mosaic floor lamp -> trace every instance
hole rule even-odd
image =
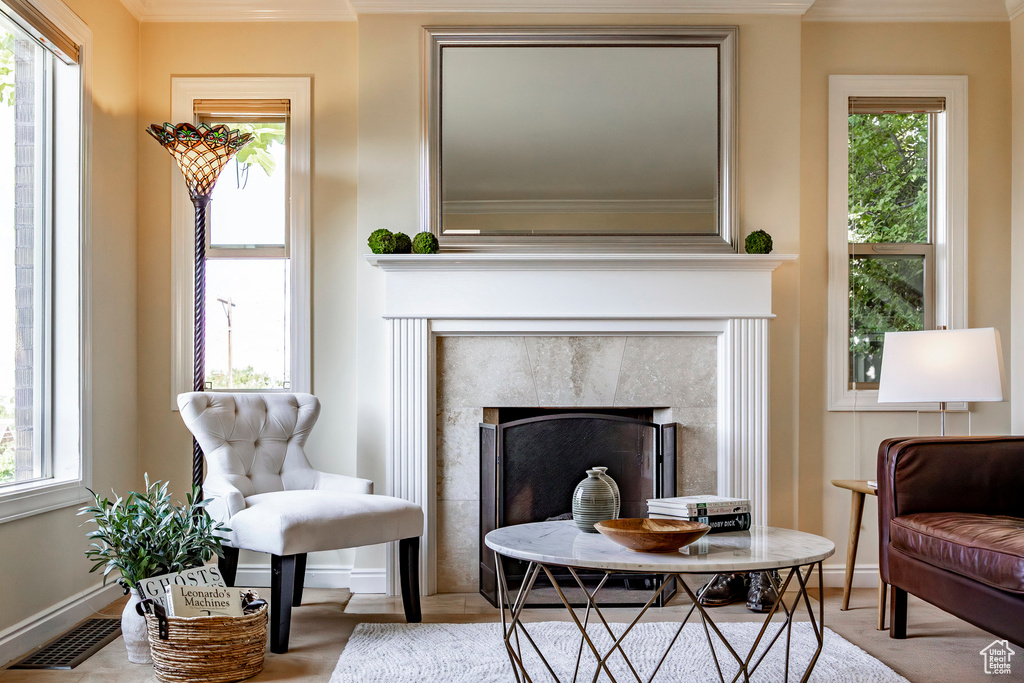
[[[208,210],[215,184],[223,168],[236,153],[250,142],[252,135],[231,130],[225,125],[210,126],[203,124],[196,126],[190,123],[172,124],[151,124],[146,130],[155,139],[173,156],[183,174],[195,212],[194,285],[194,358],[193,391],[203,391],[205,379],[205,306],[206,274],[205,253]],[[193,438],[193,485],[199,488],[199,497],[202,498],[203,469],[204,461],[202,451],[197,441]]]

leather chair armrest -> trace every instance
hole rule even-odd
[[[327,490],[350,494],[373,494],[373,481],[339,474],[316,471],[316,478],[313,488],[317,490]]]

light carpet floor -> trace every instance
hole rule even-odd
[[[423,681],[445,681],[449,683],[482,683],[515,681],[498,624],[404,624],[362,623],[355,628],[331,678],[331,683],[419,683]],[[903,677],[878,660],[826,628],[825,645],[812,674],[811,681],[834,683],[908,683]],[[702,625],[688,623],[655,678],[655,682],[699,682],[720,680]],[[528,623],[529,634],[537,642],[560,680],[572,681],[580,639],[574,624],[554,622]],[[679,626],[663,622],[638,624],[623,642],[626,653],[643,680],[647,680]],[[809,623],[795,623],[792,631],[791,678],[799,680],[817,645]],[[758,682],[784,681],[785,656],[784,633],[751,679]],[[741,657],[748,651],[761,625],[755,623],[724,623],[719,626]],[[522,638],[523,658],[533,680],[551,680],[541,661]],[[727,681],[738,671],[738,665],[716,637],[716,651]],[[615,655],[608,661],[616,680],[635,680],[621,657]],[[601,652],[606,652],[612,641],[603,627],[593,626],[587,631]],[[593,676],[596,662],[586,649],[577,680],[590,681]],[[613,630],[621,634],[625,624],[612,624]],[[610,680],[603,672],[600,681]]]

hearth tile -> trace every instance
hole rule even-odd
[[[438,407],[441,411],[462,406],[533,406],[538,404],[537,393],[524,337],[440,337],[437,346],[437,385]]]
[[[717,392],[717,341],[715,337],[693,336],[642,336],[644,337],[627,337],[615,397],[615,406],[688,406],[715,407]]]
[[[437,496],[439,500],[477,500],[479,496],[480,459],[479,454],[479,426],[482,416],[482,411],[479,407],[448,408],[437,413],[437,445],[436,454]]]
[[[476,591],[479,587],[479,551],[476,547],[468,548],[447,548],[443,556],[439,546],[437,569],[437,589],[439,593],[460,593]]]
[[[475,550],[479,544],[479,501],[462,501],[438,500],[437,508],[438,547],[456,548],[461,549],[469,548]]]
[[[554,336],[550,337],[527,337],[526,341],[536,383],[539,405],[563,407],[582,406],[611,406],[613,401],[626,337],[580,337]]]

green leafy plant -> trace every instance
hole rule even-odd
[[[412,252],[412,241],[407,234],[401,232],[397,232],[393,234],[396,244],[394,253],[399,254],[408,254]]]
[[[412,252],[418,254],[433,254],[438,252],[439,248],[439,244],[437,239],[431,232],[420,232],[413,238],[412,245]]]
[[[374,254],[390,254],[395,252],[396,242],[394,235],[387,229],[381,228],[372,232],[368,239],[368,246]]]
[[[752,232],[746,237],[745,244],[746,253],[755,254],[769,254],[773,248],[773,244],[771,236],[766,232],[762,230],[757,230]]]
[[[214,522],[204,509],[212,499],[198,501],[198,488],[193,488],[184,505],[176,505],[172,502],[167,483],[159,481],[151,483],[146,475],[146,493],[129,492],[125,498],[115,495],[114,501],[90,491],[94,498],[94,505],[81,508],[78,514],[91,516],[98,528],[86,535],[93,541],[84,555],[94,564],[89,573],[103,569],[104,584],[113,570],[120,572],[117,582],[127,589],[137,587],[139,580],[200,566],[215,555],[223,556],[222,539],[217,533],[231,531],[218,522]]]

